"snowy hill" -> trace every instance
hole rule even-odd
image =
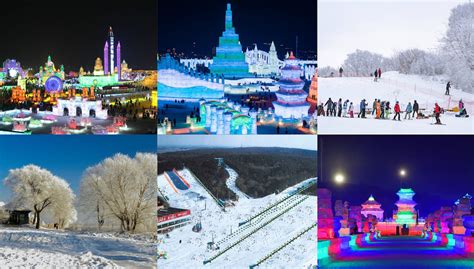
[[[454,112],[447,112],[441,115],[441,121],[447,125],[441,126],[433,126],[434,118],[403,121],[404,111],[408,103],[417,100],[423,113],[431,114],[435,103],[439,104],[443,109],[448,110],[458,106],[458,102],[462,99],[470,115],[474,110],[474,95],[451,87],[450,96],[445,95],[445,82],[442,77],[423,77],[416,75],[406,75],[395,72],[387,72],[382,74],[381,80],[375,83],[371,77],[351,77],[319,78],[319,102],[326,102],[330,97],[335,102],[341,97],[343,101],[347,99],[354,104],[355,118],[359,110],[359,103],[364,97],[370,109],[375,98],[390,101],[392,109],[396,101],[400,101],[402,122],[397,122],[389,120],[371,120],[373,115],[369,115],[369,119],[318,117],[319,134],[345,134],[349,133],[360,134],[383,133],[395,133],[432,134],[440,133],[451,134],[468,134],[474,132],[474,118],[456,118]]]
[[[158,259],[158,268],[247,268],[270,253],[302,231],[315,224],[317,220],[317,204],[316,197],[298,194],[294,194],[297,188],[314,183],[315,179],[309,179],[278,194],[273,194],[259,199],[251,199],[237,189],[234,183],[236,175],[234,170],[226,184],[241,197],[233,206],[227,206],[224,212],[189,170],[185,169],[177,172],[190,184],[189,190],[176,193],[162,174],[158,178],[158,184],[160,191],[168,200],[169,206],[190,209],[192,219],[191,224],[171,231],[167,236],[159,236],[158,251],[166,254],[167,258]],[[269,267],[273,268],[278,267],[298,268],[310,264],[316,264],[317,245],[316,240],[317,235],[316,229],[312,229],[296,239],[290,244],[262,263],[261,268]],[[198,233],[192,232],[192,226],[200,221],[202,225],[202,231]],[[239,227],[239,224],[263,211],[266,213]],[[213,241],[219,246],[219,250],[211,250],[207,248],[207,243]],[[268,211],[264,211],[267,207],[283,200]],[[205,260],[212,262],[204,264]]]
[[[0,230],[0,268],[48,268],[53,267],[66,268],[152,268],[155,260],[156,248],[154,243],[111,235],[100,234],[76,233],[66,231],[48,230],[37,230],[25,228],[7,228],[3,227]]]

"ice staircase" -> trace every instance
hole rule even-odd
[[[264,214],[268,211],[282,203],[283,203],[289,199],[296,196],[312,186],[318,182],[315,180],[311,181],[307,184],[298,189],[294,192],[293,193],[270,205],[255,215],[244,221],[239,223],[239,226],[241,226],[252,221],[253,220]]]
[[[258,260],[256,264],[249,266],[249,269],[252,269],[259,266],[264,262],[283,249],[290,244],[296,240],[304,234],[316,227],[317,227],[317,223],[315,223],[305,228],[296,235],[281,245],[259,260]]]
[[[224,210],[225,208],[223,203],[212,194],[212,193],[191,170],[186,167],[183,167],[183,168],[188,170],[189,172],[195,179],[200,185],[213,199],[220,208]]]
[[[250,224],[251,227],[255,227],[250,232],[246,233],[236,241],[219,252],[210,258],[204,261],[203,263],[204,265],[211,262],[239,244],[243,241],[262,229],[263,228],[289,211],[300,204],[308,198],[308,196],[302,196],[299,200],[283,210],[276,215],[271,218],[263,223],[259,225],[255,224]]]

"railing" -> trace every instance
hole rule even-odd
[[[243,225],[249,222],[263,214],[267,211],[271,209],[279,204],[296,195],[301,193],[307,189],[317,183],[315,182],[317,181],[312,181],[307,185],[302,187],[295,192],[288,196],[270,205],[266,208],[262,210],[262,211],[251,217],[245,221],[239,223],[239,226]]]
[[[250,269],[257,267],[264,262],[280,251],[287,246],[300,237],[307,232],[311,230],[316,227],[317,227],[317,223],[315,223],[299,232],[296,236],[293,237],[271,252],[259,260],[258,260],[256,264],[249,266]]]
[[[236,246],[240,243],[260,230],[270,223],[277,219],[284,214],[288,212],[295,207],[304,201],[309,197],[305,195],[305,197],[285,210],[281,212],[272,218],[265,222],[260,225],[249,233],[240,238],[239,240],[232,244],[227,247],[215,255],[208,259],[203,262],[204,265],[211,262],[222,255],[229,250]]]

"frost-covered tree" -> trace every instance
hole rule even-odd
[[[133,232],[138,231],[152,232],[156,231],[156,196],[157,184],[156,180],[157,170],[157,160],[155,154],[137,153],[134,159],[126,155],[119,154],[107,159],[96,165],[87,169],[82,179],[79,199],[81,210],[81,216],[85,222],[92,220],[97,221],[99,229],[103,225],[110,227],[110,223],[119,223],[121,231]],[[101,225],[100,220],[104,221]]]
[[[432,75],[438,75],[443,74],[445,69],[443,60],[438,55],[433,53],[429,53],[419,49],[409,49],[402,51],[398,52],[392,59],[395,69],[400,72],[405,74]]]
[[[451,10],[451,14],[449,19],[448,28],[445,38],[443,40],[443,45],[442,50],[445,57],[447,73],[456,86],[464,90],[472,93],[474,90],[474,4],[469,3],[459,5]]]
[[[54,175],[49,171],[34,165],[27,165],[21,168],[12,169],[4,180],[5,185],[10,186],[14,194],[12,199],[11,206],[29,209],[33,211],[34,215],[34,222],[36,229],[39,229],[41,224],[41,214],[44,213],[49,217],[53,217],[55,222],[64,228],[75,220],[76,212],[73,206],[74,196],[71,189],[66,181]]]
[[[338,76],[338,71],[334,68],[329,66],[325,66],[327,67],[318,68],[318,76],[321,77],[325,77]]]
[[[376,69],[385,67],[385,63],[386,59],[382,55],[362,50],[356,50],[355,52],[348,54],[346,59],[343,65],[344,73],[350,76],[370,76]]]

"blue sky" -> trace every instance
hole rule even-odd
[[[297,148],[313,150],[317,150],[317,140],[315,135],[245,135],[241,136],[237,135],[217,135],[219,136],[211,135],[183,135],[179,136],[173,135],[175,136],[158,136],[158,147],[162,148],[169,147],[247,147],[274,147]]]
[[[10,195],[10,190],[3,183],[3,179],[7,176],[10,169],[19,168],[28,164],[34,164],[47,169],[56,175],[66,180],[70,184],[73,191],[77,194],[79,190],[80,182],[81,177],[86,168],[94,165],[106,158],[112,156],[117,153],[121,153],[133,156],[138,152],[145,152],[156,153],[156,136],[148,135],[130,135],[108,136],[77,135],[69,136],[36,135],[30,136],[0,136],[0,201],[7,201]]]

